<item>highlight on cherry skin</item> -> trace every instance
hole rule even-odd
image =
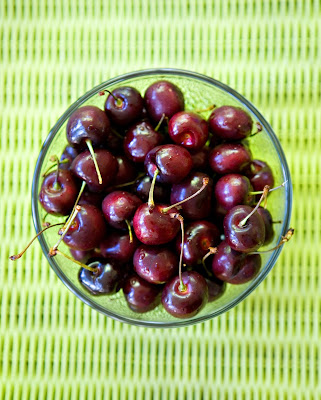
[[[213,304],[229,290],[230,285],[243,285],[256,277],[262,267],[262,254],[277,249],[290,240],[294,232],[292,228],[275,244],[275,222],[269,209],[270,193],[276,190],[283,190],[288,182],[275,182],[273,170],[266,160],[258,159],[251,147],[252,135],[261,134],[260,125],[242,108],[226,104],[217,105],[217,98],[204,110],[187,110],[183,91],[175,84],[165,79],[152,83],[143,93],[131,86],[122,86],[100,92],[102,106],[87,105],[79,107],[69,118],[66,129],[66,142],[63,153],[50,156],[48,168],[43,176],[39,193],[39,202],[44,212],[43,228],[20,253],[9,257],[13,260],[20,258],[38,236],[50,228],[56,235],[56,241],[50,245],[49,257],[61,256],[78,268],[77,278],[89,296],[121,296],[131,313],[143,314],[158,308],[175,319],[188,319],[198,315],[208,303]]]

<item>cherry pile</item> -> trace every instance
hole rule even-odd
[[[267,193],[274,185],[273,174],[268,164],[262,160],[253,159],[249,145],[256,129],[249,114],[239,107],[225,105],[207,110],[208,118],[204,119],[205,111],[185,111],[183,92],[169,81],[161,80],[149,86],[143,96],[134,88],[128,86],[98,93],[106,98],[104,110],[92,105],[82,106],[70,116],[66,129],[68,144],[60,158],[52,157],[53,166],[45,175],[39,195],[39,201],[46,212],[57,217],[67,216],[66,222],[61,224],[56,244],[51,248],[50,255],[63,254],[57,247],[62,240],[70,249],[71,259],[80,264],[79,281],[93,295],[110,295],[122,290],[129,308],[138,313],[147,312],[162,304],[166,311],[177,318],[188,318],[197,314],[207,302],[216,301],[224,292],[227,284],[242,284],[256,277],[261,265],[260,247],[271,242],[273,237],[273,219],[267,208],[257,205],[259,199],[266,200]]]

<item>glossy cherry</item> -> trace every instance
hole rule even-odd
[[[168,132],[170,137],[174,143],[179,144],[188,149],[196,151],[201,149],[205,144],[208,138],[208,126],[206,121],[202,117],[195,113],[185,111],[181,111],[181,112],[174,114],[170,120],[168,126]]]
[[[209,158],[210,148],[206,146],[203,147],[203,148],[197,151],[190,151],[191,157],[192,157],[193,165],[192,170],[207,173],[209,169]]]
[[[114,261],[109,261],[102,259],[98,259],[96,260],[89,260],[88,265],[93,268],[96,268],[97,270],[93,272],[88,270],[82,267],[79,272],[79,280],[82,285],[89,291],[94,295],[103,295],[107,294],[110,295],[115,293],[119,291],[125,278],[127,274],[127,268]]]
[[[158,204],[151,210],[147,203],[140,206],[136,211],[133,220],[133,228],[138,239],[143,243],[147,245],[158,245],[168,243],[174,239],[179,231],[180,227],[179,221],[171,216],[171,214],[179,213],[176,208],[171,209],[169,213],[164,213],[161,211],[169,205]]]
[[[123,286],[123,292],[128,305],[130,309],[138,313],[144,313],[152,310],[160,304],[162,286],[152,284],[146,281],[138,275],[134,274],[126,279]]]
[[[129,128],[124,139],[123,146],[126,156],[131,160],[137,163],[143,163],[148,152],[163,142],[163,137],[157,130],[156,132],[154,128],[149,122],[145,121],[140,121],[135,124]]]
[[[76,250],[88,251],[98,247],[105,236],[107,231],[104,217],[101,211],[95,206],[88,204],[83,204],[81,208],[67,232],[67,233],[63,240],[70,247]]]
[[[92,156],[88,150],[81,153],[74,159],[71,165],[71,170],[75,176],[86,182],[87,186],[90,191],[97,192],[101,192],[113,181],[118,170],[118,164],[116,159],[109,150],[101,149],[96,149],[94,152],[97,163],[98,164],[102,179],[102,183],[100,185],[98,178],[97,172],[94,164]]]
[[[220,174],[241,173],[249,164],[252,158],[251,152],[248,147],[240,143],[222,143],[211,150],[209,157],[209,162],[212,169],[215,173]]]
[[[134,234],[131,241],[128,233],[120,232],[122,231],[113,230],[105,237],[100,244],[100,251],[102,256],[107,259],[114,259],[120,263],[129,263],[132,259],[134,253],[139,244],[137,239]]]
[[[224,219],[223,225],[226,241],[232,249],[241,252],[253,252],[263,245],[265,238],[265,226],[262,217],[256,212],[248,218],[245,224],[242,224],[245,218],[247,218],[253,209],[249,206],[245,205],[234,206],[231,210],[229,210]]]
[[[134,268],[137,274],[150,283],[158,284],[162,284],[166,282],[176,274],[178,273],[178,268],[179,260],[175,252],[169,249],[168,246],[150,246],[142,245],[136,249],[133,259]]]
[[[137,196],[131,193],[124,191],[114,191],[105,197],[102,203],[102,210],[105,217],[109,225],[117,229],[123,229],[127,230],[128,228],[126,221],[131,220],[135,212],[142,202]]]
[[[89,140],[92,144],[93,147],[95,147],[108,144],[109,137],[113,135],[110,128],[110,122],[104,111],[95,106],[88,105],[78,108],[70,117],[67,124],[67,138],[68,142],[79,150],[83,150],[87,148],[86,140]]]
[[[171,204],[174,204],[187,198],[195,193],[202,187],[204,178],[208,178],[209,182],[205,188],[200,194],[180,205],[182,211],[181,212],[184,217],[193,220],[200,220],[208,217],[211,211],[212,203],[213,180],[206,174],[201,172],[191,172],[184,180],[179,183],[172,186],[171,193]]]
[[[113,90],[109,95],[105,103],[105,112],[110,119],[113,124],[120,127],[125,127],[131,124],[135,121],[141,117],[142,112],[144,104],[143,99],[140,94],[138,90],[132,87],[128,86],[120,87]]]
[[[219,230],[217,226],[210,222],[205,220],[201,221],[196,221],[191,223],[186,226],[185,231],[184,237],[183,256],[183,263],[190,267],[196,266],[202,262],[202,259],[208,251],[209,247],[214,247],[218,244],[220,236]],[[181,239],[182,238],[178,237],[176,243],[177,253],[179,254],[181,248]]]
[[[177,318],[190,318],[197,314],[205,305],[208,300],[208,287],[205,278],[195,271],[186,271],[182,273],[182,281],[185,287],[182,291],[180,287],[180,280],[178,276],[176,276],[166,283],[162,293],[162,303],[166,311]]]
[[[274,180],[273,173],[269,165],[264,161],[255,159],[251,161],[245,173],[248,178],[249,178],[252,185],[254,191],[263,191],[264,186],[268,185],[271,189],[274,185]]]
[[[234,250],[228,245],[226,241],[220,243],[217,249],[217,253],[214,255],[212,265],[212,270],[215,276],[221,280],[233,284],[243,284],[253,279],[257,274],[261,267],[261,256],[257,254],[248,254],[239,252]]]
[[[208,303],[215,301],[223,295],[226,289],[226,282],[223,281],[215,277],[207,277],[205,274],[205,279],[208,286]]]
[[[73,207],[78,194],[78,187],[73,176],[70,171],[59,169],[58,176],[57,175],[57,171],[52,172],[45,177],[42,183],[39,195],[39,200],[42,206],[48,213],[59,216],[64,216],[69,214]]]
[[[81,195],[79,200],[78,203],[80,205],[86,204],[90,204],[96,206],[97,208],[101,208],[101,205],[104,197],[105,197],[103,193],[91,192],[85,188],[85,189]]]
[[[157,169],[158,173],[156,181],[162,183],[177,183],[183,180],[190,172],[193,166],[192,158],[189,152],[181,146],[168,144],[166,145],[158,146],[152,149],[147,155],[145,159],[145,170],[152,179]]]
[[[73,160],[74,160],[79,153],[76,148],[70,145],[67,145],[64,150],[59,160],[64,162],[60,162],[59,167],[61,169],[69,169]]]
[[[237,140],[241,140],[245,138],[250,135],[253,127],[253,122],[249,114],[241,108],[233,106],[226,105],[213,110],[208,120],[210,129],[214,136],[217,136],[222,139],[227,140],[233,141]]]
[[[184,110],[184,96],[179,87],[172,83],[165,80],[161,80],[154,83],[148,87],[146,91],[144,96],[145,104],[148,114],[155,123],[158,123],[164,114],[166,118],[170,118],[176,113]]]
[[[115,185],[119,185],[133,181],[137,176],[137,171],[135,163],[131,162],[126,156],[122,155],[117,155],[116,158],[118,165],[118,171],[115,177],[114,182]]]
[[[262,218],[264,222],[265,228],[265,236],[264,245],[265,245],[269,244],[272,240],[274,236],[274,232],[272,215],[271,214],[268,209],[261,207],[260,206],[257,210],[258,213]]]
[[[144,202],[148,202],[149,194],[152,180],[147,174],[137,180],[134,186],[133,190],[136,195]],[[168,203],[170,198],[170,187],[167,185],[155,184],[153,194],[155,202],[160,203]]]

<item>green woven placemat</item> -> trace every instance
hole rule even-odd
[[[154,1],[132,0],[54,0],[1,0],[0,5],[0,231],[0,294],[1,298],[0,331],[0,399],[303,399],[321,399],[321,300],[320,257],[321,89],[321,1],[303,0],[162,0]],[[139,328],[116,322],[99,314],[83,304],[69,292],[49,267],[37,243],[15,265],[8,260],[9,255],[18,252],[34,233],[30,208],[30,194],[33,171],[39,150],[51,127],[69,104],[94,85],[122,73],[150,67],[178,67],[204,73],[228,84],[251,100],[271,123],[283,146],[293,176],[294,200],[292,224],[296,229],[295,237],[284,250],[275,267],[260,287],[236,308],[216,319],[187,328],[172,330],[160,330]]]

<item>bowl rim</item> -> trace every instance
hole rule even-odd
[[[35,229],[38,235],[42,228],[39,216],[38,188],[39,184],[41,167],[48,150],[56,134],[68,118],[77,108],[94,95],[111,85],[120,84],[129,79],[157,75],[157,79],[169,77],[184,77],[198,80],[216,87],[226,92],[233,97],[254,114],[269,136],[277,152],[281,164],[283,177],[286,182],[285,189],[286,206],[281,230],[279,240],[288,230],[291,216],[293,191],[289,168],[281,145],[271,126],[251,102],[232,88],[225,84],[215,79],[199,73],[183,69],[169,68],[150,68],[127,73],[115,77],[105,81],[96,86],[77,99],[61,116],[50,130],[48,135],[43,144],[36,163],[31,190],[32,214]],[[210,313],[189,319],[179,319],[165,322],[157,321],[151,321],[136,319],[119,315],[108,310],[93,301],[88,297],[78,291],[77,287],[70,281],[57,264],[56,260],[48,255],[49,249],[42,235],[38,237],[40,245],[51,267],[61,280],[76,297],[97,311],[117,321],[124,322],[133,325],[145,327],[175,328],[187,326],[206,321],[218,316],[230,310],[247,297],[265,278],[274,266],[283,246],[273,251],[265,266],[263,273],[258,275],[244,291],[229,303]]]

